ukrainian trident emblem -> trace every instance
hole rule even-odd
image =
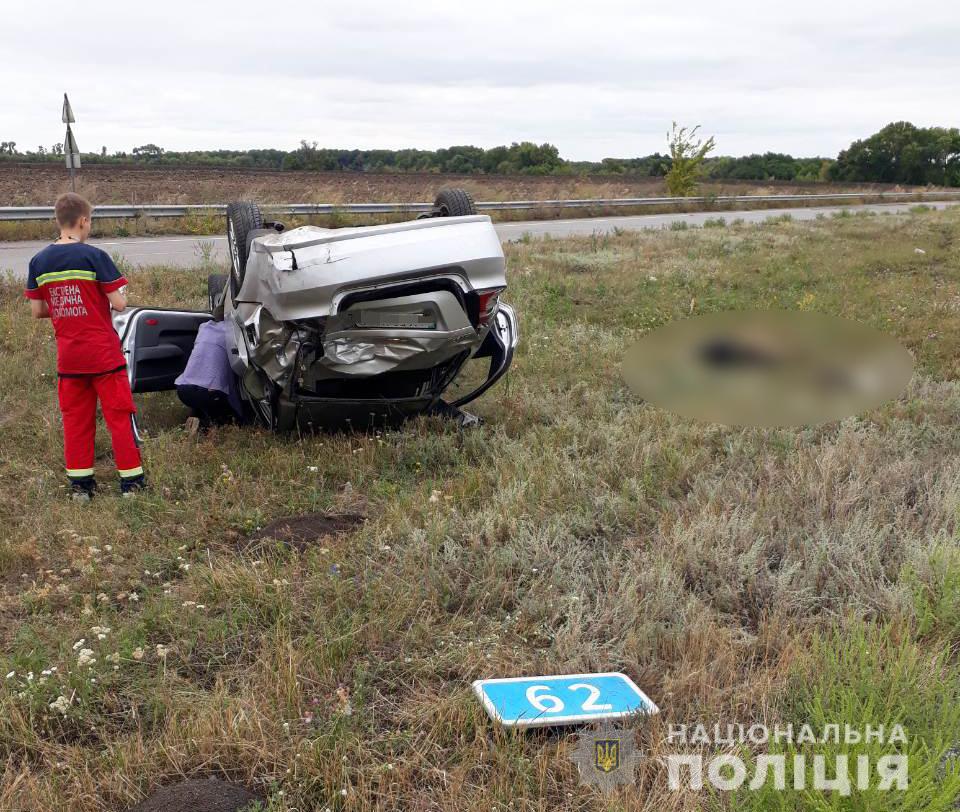
[[[620,739],[598,739],[594,741],[594,767],[604,773],[609,773],[621,766],[620,755]]]
[[[582,783],[595,785],[605,792],[611,791],[618,785],[630,783],[634,780],[635,767],[641,756],[636,750],[634,730],[613,727],[608,722],[597,728],[587,729],[578,737],[578,745],[571,758],[578,766],[580,777]]]

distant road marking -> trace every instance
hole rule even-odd
[[[179,237],[167,237],[159,236],[154,238],[138,239],[132,238],[113,241],[107,241],[95,240],[96,246],[114,245],[136,245],[141,244],[191,242],[208,241],[225,241],[227,237],[223,236],[209,235],[211,236]],[[4,248],[4,244],[0,243],[0,249]]]

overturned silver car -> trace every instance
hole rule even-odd
[[[168,389],[184,367],[200,324],[212,318],[226,321],[230,364],[240,380],[240,390],[255,417],[275,430],[349,422],[359,427],[431,411],[441,405],[459,408],[482,394],[508,370],[519,335],[515,311],[499,298],[506,286],[504,254],[490,218],[476,213],[469,195],[460,190],[446,190],[439,195],[430,216],[398,224],[334,229],[306,226],[287,231],[279,224],[265,222],[259,206],[244,202],[227,206],[227,238],[231,261],[230,275],[209,277],[209,313],[139,308],[120,315],[116,321],[128,363],[133,392]],[[473,359],[490,360],[485,375],[466,391],[457,391],[446,405],[442,398]]]

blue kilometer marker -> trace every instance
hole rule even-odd
[[[491,718],[508,727],[526,727],[575,724],[627,717],[636,714],[652,715],[659,712],[658,708],[628,676],[618,672],[506,678],[480,680],[473,682],[473,690]]]

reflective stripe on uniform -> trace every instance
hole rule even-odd
[[[47,284],[65,281],[79,280],[84,281],[96,281],[96,272],[94,271],[75,269],[77,270],[67,270],[56,272],[51,272],[39,275],[36,280],[38,287]]]
[[[93,468],[86,468],[84,469],[66,469],[67,476],[71,478],[81,478],[91,476],[95,473]]]
[[[138,467],[130,469],[122,470],[118,470],[118,473],[121,478],[129,478],[143,475],[143,468],[138,466]]]

